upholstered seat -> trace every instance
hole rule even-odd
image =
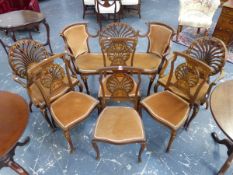
[[[143,73],[151,73],[157,71],[159,66],[161,62],[161,60],[162,58],[156,54],[152,53],[135,53],[134,57],[133,66],[139,68],[143,69]]]
[[[107,107],[103,110],[99,116],[97,121],[96,126],[94,133],[94,139],[95,139],[117,143],[127,143],[132,142],[145,141],[145,136],[143,127],[141,119],[137,111],[134,109],[130,107],[115,106],[113,107]]]
[[[98,69],[102,68],[103,66],[104,68],[103,57],[101,53],[85,53],[81,55],[75,60],[75,65],[78,71],[78,72],[83,73],[96,73]]]
[[[98,7],[98,3],[96,3],[95,8],[96,12],[102,14],[111,14],[118,13],[120,10],[121,5],[119,1],[115,1],[117,2],[115,4],[108,7],[107,7],[100,5]]]
[[[99,93],[103,96],[100,98],[100,104],[102,111],[99,116],[95,127],[92,141],[92,145],[96,152],[96,159],[99,159],[99,150],[97,142],[104,142],[112,144],[126,144],[137,143],[141,144],[138,156],[138,161],[141,162],[141,155],[145,147],[145,143],[146,141],[144,131],[143,124],[138,112],[136,110],[138,109],[139,99],[138,94],[141,81],[141,73],[142,69],[130,67],[122,66],[114,66],[110,67],[106,67],[99,70],[100,76],[99,80],[101,89]],[[119,102],[124,101],[133,102],[135,108],[129,107],[120,106],[116,106],[106,107],[109,101],[115,101]]]
[[[122,5],[138,5],[139,4],[139,0],[121,0]]]
[[[202,26],[204,28],[209,28],[209,27],[212,23],[212,17],[211,17],[200,11],[190,11],[188,12],[187,12],[185,16],[180,16],[178,20],[178,21],[183,24],[181,25],[187,26],[198,27]]]
[[[51,104],[50,110],[54,119],[60,127],[64,129],[65,130],[71,127],[78,122],[79,122],[87,117],[92,111],[96,106],[98,103],[98,101],[92,97],[86,94],[72,91],[64,95]]]
[[[43,107],[45,106],[45,102],[43,97],[38,87],[37,87],[34,83],[30,85],[28,89],[28,94],[29,92],[32,101],[35,106],[39,107]],[[68,86],[62,89],[58,92],[55,93],[57,94],[53,94],[52,97],[51,101],[53,101],[57,98],[64,94],[69,90],[70,90],[68,83],[68,80],[66,76],[64,79],[64,81],[67,85]],[[75,78],[71,77],[72,81],[72,83],[74,86],[78,84],[80,82]]]
[[[189,112],[189,103],[187,102],[183,99],[175,94],[168,91],[163,91],[165,92],[156,93],[152,95],[147,97],[141,101],[141,103],[147,110],[151,115],[154,118],[165,123],[167,125],[175,130],[181,126],[184,123],[188,116]]]
[[[209,84],[206,82],[205,82],[202,87],[197,96],[195,102],[198,104],[202,103],[209,88]],[[186,94],[182,92],[184,91],[182,91],[177,88],[172,86],[168,89],[174,92],[180,96],[187,100],[191,100],[189,99],[190,97]],[[158,83],[163,86],[165,87],[168,79],[169,75],[167,75],[163,77],[158,80]],[[193,94],[197,91],[198,85],[192,88],[190,88],[190,93],[191,93],[193,97],[195,95]],[[175,76],[173,74],[171,81],[171,83],[175,83],[177,81]],[[199,84],[204,80],[200,79],[198,84]]]
[[[83,0],[85,5],[93,5],[94,7],[95,1],[96,0]]]

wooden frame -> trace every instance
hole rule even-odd
[[[138,0],[138,4],[136,5],[126,5],[122,4],[123,10],[124,11],[128,11],[128,12],[132,10],[132,11],[136,11],[139,16],[140,20],[141,18],[141,0]]]
[[[138,93],[141,81],[141,69],[130,67],[115,66],[113,67],[109,67],[103,68],[99,70],[100,76],[99,80],[103,96],[101,98],[100,96],[100,101],[101,109],[105,108],[106,101],[112,100],[121,101],[130,101],[134,103],[135,110],[136,109],[138,109],[139,98]],[[132,74],[134,74],[138,77],[138,82],[136,83],[136,87],[135,96],[130,97],[128,96],[129,91],[126,89],[121,89],[125,92],[119,96],[118,97],[119,93],[118,92],[116,97],[114,93],[110,96],[109,97],[105,96],[105,88],[103,84],[103,80],[104,76],[107,76],[111,81],[111,77],[109,77],[109,75],[113,75],[117,74],[123,74],[127,75],[133,79]],[[137,143],[141,144],[141,147],[139,151],[138,158],[138,162],[141,162],[141,155],[146,145],[146,140],[136,140],[132,140],[125,142],[119,143],[121,142],[116,142],[109,140],[96,138],[95,135],[92,140],[92,145],[94,149],[96,152],[96,159],[99,159],[100,155],[98,145],[97,147],[97,142],[101,142],[113,144],[118,145],[130,144]],[[128,87],[130,86],[126,86],[124,87]],[[128,83],[130,82],[129,80]]]
[[[163,53],[161,53],[155,52],[151,50],[152,40],[152,38],[150,38],[150,34],[152,29],[151,29],[153,25],[156,25],[164,27],[169,30],[171,31],[171,35],[168,40],[170,41],[175,34],[174,29],[171,27],[165,24],[157,22],[150,22],[146,25],[148,25],[148,29],[146,33],[144,34],[140,34],[139,32],[139,37],[145,37],[149,40],[148,41],[147,53],[151,53],[157,55],[161,58],[161,61],[159,66],[157,70],[153,70],[153,72],[149,73],[144,73],[150,76],[150,80],[147,91],[147,95],[151,94],[150,93],[150,90],[153,83],[155,79],[157,74],[159,74],[159,76],[162,76],[166,67],[166,66],[168,63],[168,61],[166,57],[168,56],[171,50],[170,43],[167,46]]]
[[[109,3],[111,2],[107,0],[95,0],[95,9],[96,13],[97,21],[99,24],[101,30],[102,26],[102,22],[101,22],[103,17],[105,17],[102,15],[107,15],[107,18],[110,19],[110,15],[113,15],[113,19],[115,23],[117,20],[120,21],[121,11],[122,11],[121,8],[122,4],[121,6],[121,1],[119,0],[114,0],[110,1],[113,3]],[[100,5],[103,8],[112,8],[110,7],[115,6],[114,11],[113,13],[100,13],[100,8],[99,10]],[[119,2],[119,11],[117,11],[117,5]],[[100,3],[100,1],[102,2],[104,3]]]
[[[83,4],[83,19],[84,19],[86,14],[91,14],[95,14],[95,5],[93,2],[93,5],[89,5],[85,4],[85,0],[82,0]],[[90,11],[90,13],[85,13],[88,11]],[[94,2],[94,0],[92,1]],[[92,13],[91,12],[92,10]]]
[[[64,40],[66,53],[70,55],[72,64],[74,69],[76,72],[76,73],[80,75],[85,87],[87,94],[90,94],[88,85],[87,80],[89,75],[94,75],[98,74],[97,71],[97,69],[95,73],[86,71],[85,73],[79,71],[78,67],[75,66],[75,60],[78,59],[78,56],[75,56],[72,50],[67,41],[67,38],[64,33],[72,27],[77,26],[82,26],[82,24],[85,28],[85,31],[88,36],[86,40],[87,50],[87,51],[85,52],[90,53],[89,42],[89,38],[95,38],[99,36],[99,32],[96,33],[98,34],[93,35],[89,33],[87,29],[87,24],[89,23],[74,23],[64,28],[60,34],[60,35],[63,39]]]

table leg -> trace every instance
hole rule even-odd
[[[45,25],[47,34],[47,40],[45,45],[49,45],[49,47],[52,54],[53,52],[51,47],[50,38],[50,28],[47,22],[46,23],[46,19],[43,23]]]
[[[218,175],[224,175],[227,170],[230,166],[233,159],[233,152],[232,152],[221,168],[218,173]]]
[[[214,132],[212,133],[211,134],[212,137],[215,141],[216,142],[220,144],[222,144],[226,146],[228,150],[227,152],[228,156],[228,158],[225,162],[221,168],[218,173],[218,175],[224,175],[224,174],[230,166],[233,159],[233,142],[228,139],[224,139],[220,140],[216,133]]]
[[[28,142],[29,144],[30,138],[28,137],[22,142],[18,142],[8,154],[0,160],[0,170],[3,167],[9,167],[13,170],[20,175],[29,175],[28,172],[17,163],[15,162],[13,158],[15,154],[15,150],[17,146],[23,146],[27,144]]]

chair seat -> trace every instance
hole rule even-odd
[[[103,67],[104,67],[103,57],[102,53],[84,53],[76,58],[75,63],[76,68],[78,68],[78,71],[82,73],[97,73],[97,70]]]
[[[199,104],[204,101],[203,100],[209,88],[209,84],[208,83],[204,83],[204,84],[201,89],[197,97],[195,102],[198,104]],[[169,89],[177,94],[187,100],[189,100],[189,96],[188,95],[183,93],[183,91],[182,91],[177,88],[173,86],[170,86]],[[168,79],[168,75],[167,75],[163,77],[158,80],[158,83],[163,86],[165,87]],[[194,95],[194,92],[195,94],[197,87],[198,89],[198,85],[196,86],[195,87],[190,89],[191,94]],[[175,76],[172,76],[172,78],[171,83],[177,82],[176,81],[176,80]],[[202,80],[199,80],[199,82],[200,84]]]
[[[111,97],[111,94],[108,90],[106,86],[107,80],[109,76],[105,77],[103,80],[103,84],[105,95],[105,97]],[[134,97],[136,92],[137,83],[134,81],[134,86],[133,90],[129,93],[129,97]],[[99,86],[99,90],[98,97],[103,97],[102,90],[101,88],[103,87]],[[138,91],[138,96],[140,96],[140,91]]]
[[[37,85],[33,83],[29,88],[28,91],[30,95],[32,101],[35,106],[39,107],[43,107],[45,106],[45,102],[43,96],[42,96],[40,91]],[[70,89],[69,86],[67,86],[60,90],[61,91],[56,92],[56,94],[52,95],[52,97],[51,101],[55,100],[57,98],[62,95]],[[76,78],[71,77],[72,84],[75,86],[76,84],[77,86],[78,80]],[[64,82],[68,84],[68,80],[66,76],[64,79]]]
[[[124,5],[138,5],[139,4],[139,0],[121,0],[121,4]]]
[[[163,91],[165,92],[156,93],[142,100],[141,103],[147,110],[151,115],[154,118],[175,130],[181,126],[185,121],[187,118],[189,114],[189,103],[184,100],[178,96],[168,91]]]
[[[84,0],[84,5],[93,5],[94,7],[95,3],[95,0]]]
[[[130,107],[115,106],[113,107],[108,107],[104,108],[104,109],[99,116],[97,121],[94,133],[94,139],[97,140],[106,141],[118,144],[124,144],[132,142],[138,142],[145,141],[145,137],[144,130],[141,118],[136,110]]]
[[[50,110],[53,117],[59,126],[65,130],[71,127],[76,124],[76,123],[81,121],[87,117],[92,111],[96,106],[99,102],[94,98],[86,94],[72,91],[64,95],[51,104]]]
[[[207,28],[207,29],[211,26],[212,22],[212,18],[209,16],[207,16],[207,15],[200,11],[189,11],[183,14],[179,17],[179,25],[189,26],[196,27],[200,27]]]
[[[114,14],[115,12],[115,6],[116,8],[116,12],[117,14],[120,10],[120,7],[121,5],[119,1],[116,1],[116,4],[113,5],[109,7],[105,7],[101,5],[99,5],[99,10],[97,7],[97,3],[95,7],[96,12],[100,13],[101,14]],[[111,3],[114,1],[109,1]]]
[[[161,57],[155,54],[151,53],[135,53],[134,57],[133,66],[139,68],[143,69],[145,71],[142,73],[152,73],[156,71],[157,71],[158,68],[160,63],[161,63]]]

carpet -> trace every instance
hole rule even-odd
[[[189,27],[185,27],[179,35],[177,42],[176,39],[176,34],[173,38],[172,41],[178,44],[180,44],[187,47],[196,39],[200,37],[203,37],[204,35],[204,31],[205,33],[204,29],[201,29],[199,34],[197,34],[197,29],[195,28]],[[231,44],[228,48],[228,56],[227,61],[231,63],[233,63],[233,44]],[[213,30],[210,30],[209,32],[209,36],[211,36],[213,32]]]

